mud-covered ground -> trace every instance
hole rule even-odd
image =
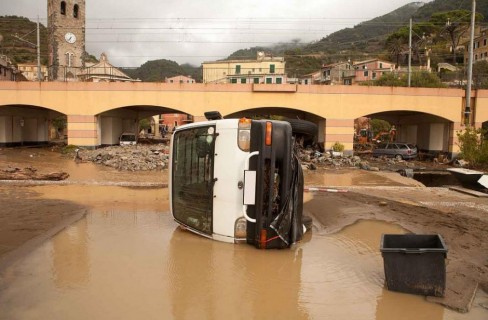
[[[360,188],[355,188],[346,193],[324,193],[316,196],[306,204],[305,208],[315,220],[317,228],[326,232],[335,232],[355,222],[359,219],[376,219],[395,223],[414,233],[425,234],[441,234],[448,248],[446,291],[445,298],[428,298],[458,311],[467,312],[478,286],[488,293],[488,224],[488,201],[470,196],[457,193],[444,188],[430,188],[426,190],[422,188],[395,187],[390,189]]]
[[[488,198],[479,198],[455,192],[445,188],[423,188],[414,180],[402,177],[396,173],[383,171],[377,172],[335,166],[331,168],[306,172],[306,185],[317,185],[323,176],[333,177],[331,185],[339,186],[346,192],[336,193],[327,192],[310,194],[306,196],[305,210],[314,218],[315,232],[333,233],[361,219],[374,219],[393,222],[414,233],[440,234],[444,239],[449,249],[447,261],[447,290],[445,298],[428,298],[460,311],[467,311],[478,285],[488,292],[488,220]],[[0,265],[9,263],[11,256],[27,244],[31,246],[48,236],[84,212],[84,203],[68,201],[64,199],[48,199],[41,197],[28,185],[0,182],[1,213],[0,218]],[[25,162],[39,171],[49,171],[55,168],[62,171],[67,162],[60,161],[58,156],[54,153],[37,157],[26,157]],[[24,160],[15,149],[1,149],[0,154],[0,168],[22,166]],[[103,170],[103,180],[121,181],[117,170],[109,172]],[[159,176],[146,175],[143,179],[148,182],[159,180]],[[141,174],[133,173],[134,181],[141,183]],[[124,174],[124,180],[131,181],[131,174]]]

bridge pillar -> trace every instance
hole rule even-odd
[[[100,145],[99,139],[98,124],[97,117],[92,115],[67,115],[68,140],[68,144],[86,147],[90,148],[94,148]]]
[[[325,150],[330,150],[333,144],[337,142],[342,143],[345,147],[344,153],[348,154],[352,154],[353,150],[354,130],[354,119],[333,119],[327,118],[325,122],[325,142],[324,144]]]
[[[465,129],[465,126],[461,123],[463,122],[454,122],[450,124],[449,136],[448,149],[452,156],[455,157],[460,151],[459,144],[459,140],[457,136],[458,133]]]

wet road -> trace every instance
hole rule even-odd
[[[379,248],[379,240],[382,233],[404,233],[400,227],[378,221],[362,221],[334,234],[326,234],[315,230],[305,236],[305,240],[290,250],[262,251],[246,245],[232,245],[209,240],[179,229],[168,212],[168,197],[166,189],[67,185],[29,187],[42,198],[63,199],[83,204],[88,208],[87,216],[64,230],[0,273],[0,319],[430,319],[486,319],[486,309],[476,308],[466,315],[456,313],[436,304],[426,302],[423,297],[390,292],[384,289],[383,263]],[[72,168],[75,179],[97,179],[98,167],[88,164]],[[105,179],[119,179],[112,170],[101,174]],[[307,193],[306,200],[311,201],[315,195]],[[486,294],[481,294],[480,299],[487,299]]]

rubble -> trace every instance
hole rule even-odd
[[[160,170],[168,168],[169,156],[169,145],[164,143],[157,144],[140,144],[129,146],[112,146],[92,150],[84,149],[72,150],[71,153],[75,161],[91,161],[95,163],[105,165],[123,171],[137,171]],[[425,163],[419,163],[415,161],[408,161],[385,157],[373,158],[369,154],[361,156],[355,155],[348,155],[332,156],[331,152],[321,152],[317,149],[310,147],[298,149],[298,155],[304,170],[315,170],[328,167],[335,168],[349,168],[356,167],[363,170],[374,171],[397,171],[405,169],[410,169],[425,165]]]
[[[165,144],[155,144],[149,145],[137,144],[139,145],[125,146],[113,146],[92,150],[80,149],[77,153],[77,158],[81,161],[91,161],[98,164],[102,164],[122,171],[137,171],[160,170],[166,169],[168,167],[169,155],[169,146]]]
[[[305,148],[307,149],[299,148],[298,153],[303,169],[314,170],[328,166],[333,167],[359,167],[360,161],[361,163],[361,158],[357,156],[337,155],[332,156],[332,154],[328,152],[320,152],[310,147]]]

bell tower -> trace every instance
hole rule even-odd
[[[48,0],[48,41],[49,63],[49,81],[78,81],[77,74],[79,74],[84,67],[85,47],[85,0]]]

